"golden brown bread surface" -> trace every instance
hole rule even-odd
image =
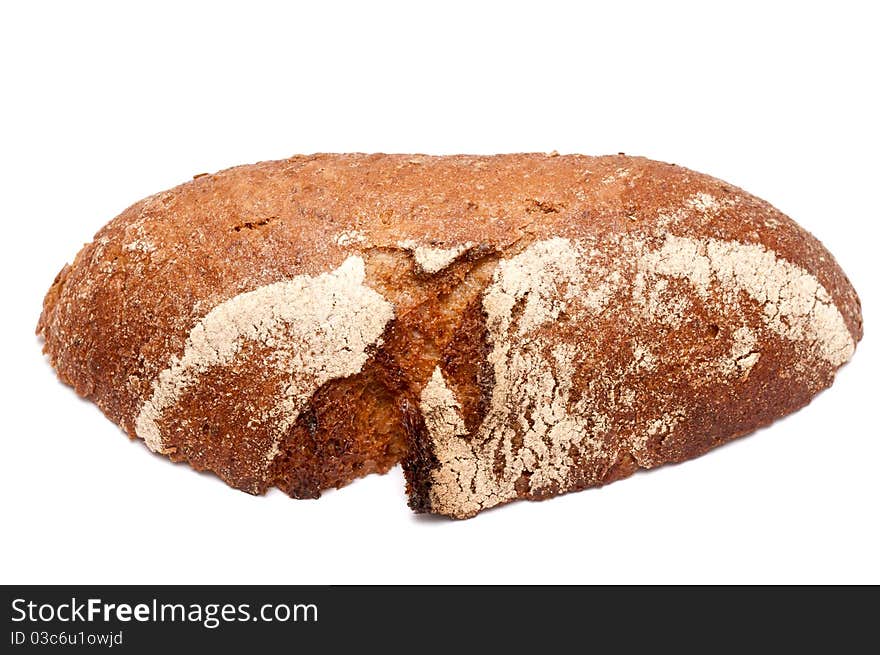
[[[102,229],[59,274],[46,296],[38,327],[57,375],[150,449],[214,472],[231,485],[256,494],[276,485],[294,497],[309,497],[404,460],[412,508],[463,517],[515,498],[539,498],[620,479],[640,468],[687,459],[792,412],[829,384],[862,335],[859,300],[845,275],[818,241],[770,205],[728,184],[677,166],[626,156],[592,157],[535,154],[443,157],[353,154],[303,156],[235,168],[197,179],[134,204]]]

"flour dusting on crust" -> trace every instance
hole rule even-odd
[[[468,242],[445,248],[432,247],[420,245],[414,240],[410,239],[398,243],[398,247],[411,252],[417,266],[422,273],[433,274],[440,272],[454,262],[463,254],[475,246],[474,242]]]
[[[516,496],[518,483],[536,491],[564,486],[573,463],[572,450],[595,452],[602,447],[598,437],[608,424],[607,417],[591,411],[586,402],[571,408],[572,377],[578,355],[575,344],[554,342],[541,328],[554,322],[565,311],[592,311],[577,302],[584,280],[581,263],[582,250],[567,239],[557,238],[537,243],[499,265],[483,299],[492,350],[488,357],[495,379],[489,410],[473,439],[462,439],[463,422],[456,416],[457,405],[449,401],[453,394],[438,392],[437,370],[422,397],[422,409],[440,466],[433,473],[432,508],[463,518]],[[512,408],[519,416],[512,418]]]
[[[334,240],[339,246],[346,247],[358,244],[362,244],[366,242],[367,238],[363,231],[355,229],[349,229],[341,232],[335,236]]]
[[[763,307],[763,323],[776,334],[788,340],[810,344],[819,356],[835,367],[849,360],[854,351],[855,344],[841,314],[828,292],[813,275],[783,259],[761,245],[711,239],[694,239],[669,235],[660,249],[645,254],[639,262],[640,276],[662,276],[687,279],[703,299],[737,309],[741,304],[740,294],[744,294]],[[643,296],[636,299],[645,305],[645,279],[636,280],[636,291]]]
[[[266,415],[274,420],[278,437],[295,421],[304,404],[320,386],[330,380],[349,376],[359,372],[368,359],[367,348],[379,343],[384,329],[393,316],[393,307],[381,295],[364,285],[365,267],[361,257],[351,255],[337,270],[314,277],[303,275],[240,294],[216,306],[190,330],[182,356],[174,358],[154,383],[152,397],[143,405],[135,422],[136,433],[154,452],[167,453],[174,449],[165,442],[159,424],[164,412],[175,404],[187,389],[198,383],[199,377],[213,367],[231,365],[245,341],[258,341],[275,350],[289,375],[289,383],[276,405]],[[278,441],[266,455],[267,462],[271,460],[277,448]]]

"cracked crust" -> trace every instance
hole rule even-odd
[[[37,330],[61,379],[92,400],[132,437],[254,494],[276,485],[295,497],[311,497],[366,473],[384,471],[403,458],[414,509],[461,517],[514,498],[539,498],[624,477],[637,469],[688,458],[795,410],[832,381],[835,368],[848,359],[862,332],[859,300],[842,271],[819,242],[770,205],[718,180],[672,165],[626,156],[596,157],[527,154],[498,156],[314,155],[244,166],[202,177],[134,204],[100,231],[60,273],[47,293]]]

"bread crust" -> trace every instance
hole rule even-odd
[[[311,497],[369,472],[383,472],[403,458],[412,508],[462,518],[515,498],[541,498],[618,479],[639,469],[690,458],[795,410],[830,383],[863,334],[859,299],[840,267],[818,241],[771,205],[723,182],[677,166],[635,157],[525,154],[492,156],[318,155],[232,168],[141,200],[107,224],[60,273],[47,293],[37,330],[60,378],[96,404],[131,436],[145,438],[152,449],[217,474],[231,485],[256,494],[276,485],[295,497]]]

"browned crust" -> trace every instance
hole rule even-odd
[[[208,391],[236,389],[239,395],[261,375],[256,352],[233,370],[217,370],[169,415],[168,420],[182,422],[172,457],[218,473],[231,485],[258,493],[275,484],[296,497],[310,497],[368,472],[388,470],[410,443],[406,468],[414,509],[431,510],[426,494],[436,462],[418,412],[418,394],[437,364],[461,397],[464,422],[473,431],[485,414],[490,381],[485,364],[487,342],[478,302],[497,262],[536,242],[555,237],[601,240],[633,232],[658,241],[667,233],[761,245],[814,275],[829,292],[855,342],[863,336],[859,299],[842,270],[817,240],[769,204],[723,182],[673,165],[627,156],[590,157],[523,154],[494,156],[352,155],[319,154],[238,167],[196,179],[134,204],[102,229],[59,274],[46,295],[37,331],[45,340],[44,349],[60,378],[95,403],[133,438],[136,420],[160,372],[182,353],[189,331],[208,311],[239,294],[300,275],[317,276],[338,267],[350,255],[365,259],[368,284],[394,303],[395,315],[382,345],[359,375],[322,384],[289,432],[278,460],[264,477],[253,477],[258,454],[243,449],[240,401],[211,406],[211,419],[233,439],[222,449],[198,447],[210,442],[201,433]],[[834,376],[827,370],[819,378],[779,380],[778,371],[799,355],[776,344],[735,393],[694,401],[686,443],[650,445],[661,461],[681,461],[803,405]],[[441,249],[471,243],[472,248],[440,273],[428,274],[415,268],[404,241]],[[723,206],[704,221],[687,212],[661,227],[657,215],[680,207],[700,192],[718,199]],[[604,471],[570,482],[570,490],[627,476],[637,468],[632,457],[624,453]],[[597,342],[596,356],[612,362],[619,344]],[[270,401],[258,387],[247,389],[251,406]],[[742,400],[750,392],[762,403],[743,412]],[[350,412],[340,411],[340,403],[359,397]]]

